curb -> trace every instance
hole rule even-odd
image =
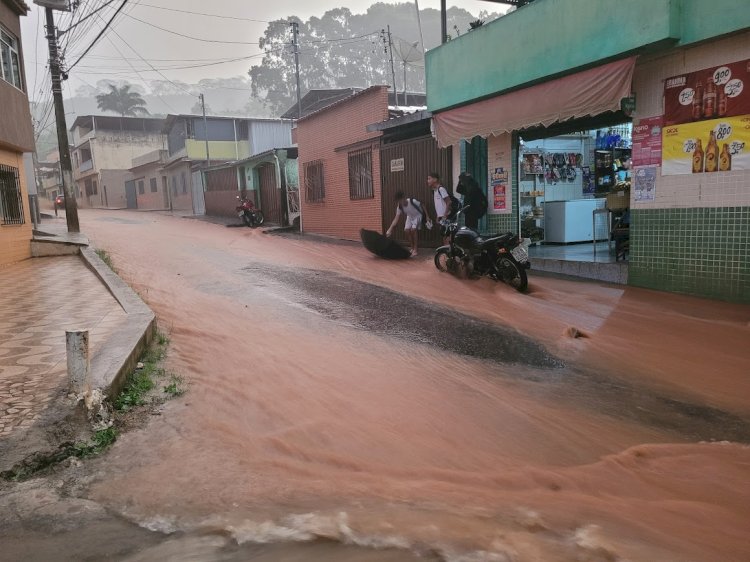
[[[127,284],[102,261],[91,247],[81,247],[80,255],[86,265],[102,282],[121,306],[128,316],[125,328],[110,336],[99,348],[91,359],[92,386],[99,389],[112,400],[124,386],[128,374],[134,370],[142,353],[151,342],[156,332],[156,321],[155,314]]]

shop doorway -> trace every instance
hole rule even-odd
[[[531,240],[530,256],[537,258],[570,261],[609,263],[627,261],[629,250],[629,212],[631,171],[632,125],[626,117],[616,122],[610,118],[609,122],[575,130],[575,124],[565,130],[559,126],[549,130],[537,130],[519,134],[518,167],[519,204],[518,208],[520,229],[523,237]]]

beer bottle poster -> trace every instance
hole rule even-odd
[[[750,169],[750,59],[669,78],[665,83],[665,105],[664,126],[662,132],[662,175],[673,175],[697,173],[710,173],[737,170]]]

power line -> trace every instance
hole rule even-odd
[[[123,0],[122,4],[121,4],[117,10],[97,36],[91,44],[87,48],[78,58],[68,69],[68,71],[72,70],[85,56],[94,46],[97,42],[104,34],[117,16],[127,4],[128,0]]]
[[[162,10],[202,16],[233,20],[255,22],[259,23],[280,24],[286,25],[289,23],[285,21],[273,21],[248,18],[233,16],[228,16],[216,14],[205,13],[166,7],[140,3],[139,6]]]
[[[181,33],[176,31],[161,27],[136,17],[129,14],[124,14],[128,17],[141,23],[168,33],[185,38],[201,42],[212,43],[230,44],[247,45],[259,45],[259,42],[249,42],[227,41],[208,39],[200,38]]]

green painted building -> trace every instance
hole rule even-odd
[[[537,0],[426,53],[428,107],[433,115],[433,130],[440,146],[453,146],[461,170],[472,171],[487,189],[492,211],[487,218],[486,230],[521,230],[521,211],[527,191],[518,164],[528,146],[541,146],[539,139],[560,138],[575,132],[602,130],[630,120],[634,126],[647,119],[669,119],[670,108],[665,106],[665,85],[671,77],[692,76],[734,63],[733,69],[750,69],[750,24],[748,0]],[[627,275],[628,284],[750,303],[750,161],[750,143],[742,150],[739,139],[731,150],[738,150],[730,169],[684,174],[658,159],[643,159],[633,151],[634,174],[641,166],[657,166],[652,190],[647,198],[636,199],[634,188],[629,191],[630,236]],[[709,85],[704,97],[715,96],[715,105],[693,101],[703,120],[708,115],[721,117],[743,97],[729,98]],[[735,138],[742,139],[740,128],[750,129],[750,120],[731,112]],[[656,131],[664,131],[664,158],[675,158],[666,149],[671,129],[662,122]],[[621,112],[621,98],[635,96],[635,111]],[[695,101],[704,95],[703,86],[683,85]],[[502,178],[493,184],[493,172],[508,172],[506,193]],[[579,152],[595,154],[595,148],[584,141]],[[736,75],[749,93],[750,82]],[[680,126],[689,129],[689,116]]]

